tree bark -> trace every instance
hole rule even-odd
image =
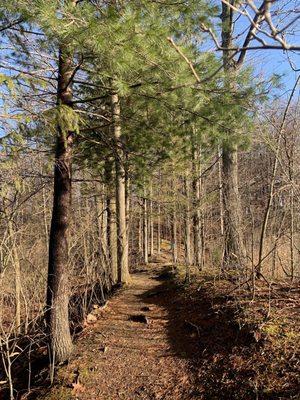
[[[110,266],[110,270],[111,280],[114,285],[118,282],[118,265],[117,242],[117,234],[116,211],[116,204],[115,185],[112,185],[113,179],[113,172],[112,168],[113,164],[110,160],[106,160],[105,165],[105,176],[107,196],[107,241],[108,257]]]
[[[143,204],[143,238],[144,238],[143,242],[144,262],[146,264],[148,264],[148,221],[147,199],[146,198],[144,193]]]
[[[102,244],[104,255],[104,259],[108,260],[109,258],[108,239],[107,235],[108,231],[108,204],[109,198],[108,200],[107,186],[106,188],[104,184],[103,187],[103,191],[102,210],[103,208],[101,220],[102,224]]]
[[[130,214],[131,200],[130,185],[131,183],[129,173],[127,169],[125,171],[125,186],[126,206],[126,230],[127,234],[126,236],[128,252],[129,254],[129,243],[131,232],[131,221]],[[126,256],[129,257],[129,256],[130,255]]]
[[[177,237],[177,220],[176,209],[175,204],[174,204],[172,216],[172,256],[174,265],[176,265],[178,260]]]
[[[228,269],[236,268],[240,269],[246,266],[246,251],[244,242],[242,226],[240,198],[238,180],[238,161],[237,163],[238,156],[237,149],[229,150],[223,149],[222,159],[223,163],[223,191],[224,213],[224,235],[225,239],[224,248],[224,255],[223,268]]]
[[[68,268],[68,234],[71,206],[71,179],[72,147],[74,135],[74,131],[70,130],[64,131],[64,127],[58,121],[54,171],[54,193],[49,245],[48,283],[47,288],[47,316],[50,332],[52,359],[53,363],[62,362],[68,359],[72,351],[72,343],[70,331],[68,309],[70,288],[69,285],[70,280]],[[63,106],[72,109],[72,76],[73,72],[72,61],[72,56],[67,50],[66,46],[62,45],[60,49],[59,58],[58,84],[57,103],[59,107]]]
[[[116,284],[118,280],[118,274],[117,251],[117,235],[116,212],[116,204],[114,196],[110,196],[108,199],[108,222],[107,226],[108,232],[107,237],[108,235],[108,241],[109,255],[111,275],[112,283]]]
[[[153,256],[154,252],[154,230],[153,211],[153,203],[152,196],[153,198],[153,193],[152,182],[150,185],[150,191],[149,210],[149,233],[150,245],[149,252],[150,256]]]
[[[116,144],[116,154],[115,158],[116,176],[116,201],[117,221],[118,265],[118,283],[125,284],[129,282],[130,278],[128,263],[128,252],[127,229],[126,206],[126,181],[124,163],[124,154],[121,139],[121,129],[120,118],[121,114],[119,97],[117,92],[113,92],[111,96],[111,108],[113,124],[113,132]]]
[[[218,169],[219,189],[219,193],[220,213],[220,232],[223,239],[224,233],[224,223],[223,196],[222,174],[222,153],[219,147],[218,150]]]
[[[201,269],[202,265],[202,254],[201,225],[201,221],[200,198],[201,195],[200,190],[200,161],[199,152],[195,147],[193,150],[193,180],[192,184],[193,192],[193,205],[194,209],[193,216],[193,230],[194,252],[194,265],[200,269]]]
[[[15,236],[15,232],[13,226],[12,215],[8,221],[8,230],[10,241],[12,257],[13,264],[15,272],[15,317],[16,333],[19,334],[21,333],[21,281],[22,283],[21,276],[21,269],[19,255],[16,241]]]
[[[185,254],[186,274],[186,281],[190,283],[190,267],[192,262],[191,251],[191,220],[190,199],[190,180],[186,175],[184,183],[185,189],[185,198],[186,202],[185,209]]]
[[[244,269],[246,266],[246,251],[243,234],[242,212],[238,180],[238,153],[237,146],[231,142],[230,138],[224,139],[222,149],[222,167],[224,218],[224,251],[223,268],[235,268]],[[229,5],[222,2],[222,47],[227,49],[232,47],[233,37],[233,10]],[[225,74],[225,87],[228,89],[229,93],[233,93],[235,89],[234,81],[235,77],[236,69],[232,51],[223,50],[223,66]]]
[[[140,254],[144,253],[143,252],[143,211],[139,206],[139,212],[138,229],[138,249]]]
[[[158,203],[157,208],[157,214],[158,212],[157,221],[157,254],[159,255],[161,252],[161,208],[160,203]]]

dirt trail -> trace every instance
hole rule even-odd
[[[59,369],[56,383],[44,396],[40,394],[38,398],[48,400],[192,400],[251,400],[298,399],[297,375],[292,367],[287,368],[286,362],[280,365],[276,347],[274,351],[271,340],[256,340],[252,326],[246,324],[242,326],[236,321],[236,307],[227,303],[229,299],[221,290],[220,295],[208,288],[209,276],[204,277],[189,286],[185,286],[174,278],[171,267],[162,263],[148,265],[146,270],[132,274],[132,282],[130,286],[117,292],[109,301],[105,310],[99,310],[98,320],[93,324],[85,328],[76,344],[76,351],[73,358],[66,367]],[[278,386],[271,385],[265,391],[265,382],[277,382],[281,376],[282,380]],[[279,368],[273,369],[275,360]],[[282,382],[290,385],[283,388]]]
[[[110,300],[107,307],[93,327],[87,331],[83,338],[78,343],[76,359],[68,367],[69,371],[78,369],[80,382],[84,387],[73,390],[79,399],[101,399],[105,400],[122,399],[130,400],[139,399],[193,399],[189,373],[189,363],[185,346],[179,348],[175,351],[169,337],[170,312],[168,308],[173,299],[169,297],[169,283],[160,281],[157,277],[158,269],[150,272],[141,272],[133,275],[130,287],[121,291]],[[148,321],[134,321],[134,316],[145,316]],[[178,326],[177,338],[184,333]]]

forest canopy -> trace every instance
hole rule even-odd
[[[48,377],[53,384],[56,366],[65,362],[74,354],[74,337],[85,324],[93,306],[104,305],[115,289],[132,287],[139,264],[150,271],[156,258],[166,257],[173,267],[183,272],[185,285],[192,285],[193,279],[204,271],[241,287],[253,300],[262,285],[267,285],[271,294],[274,282],[288,284],[291,291],[299,280],[299,103],[299,60],[300,46],[298,1],[272,0],[196,0],[173,1],[165,0],[114,1],[106,0],[0,0],[0,286],[0,348],[2,356],[0,385],[11,399],[18,398],[19,365],[24,365],[29,344],[35,354],[45,347],[50,367]]]

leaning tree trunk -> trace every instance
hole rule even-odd
[[[120,107],[120,100],[117,92],[113,92],[111,96],[111,106],[113,125],[113,132],[116,144],[116,154],[115,158],[116,176],[116,200],[117,222],[117,237],[118,259],[118,283],[124,284],[128,283],[130,279],[128,264],[128,251],[127,230],[126,207],[126,181],[124,163],[124,153],[121,140]]]
[[[62,362],[68,359],[72,351],[72,342],[70,333],[68,309],[70,289],[69,285],[70,279],[68,261],[68,232],[71,208],[71,179],[72,147],[75,128],[66,129],[64,125],[60,123],[61,118],[58,118],[54,173],[54,193],[49,245],[48,283],[47,288],[47,317],[50,333],[52,355],[54,363]],[[72,61],[72,55],[68,52],[67,48],[64,44],[60,49],[59,60],[57,104],[58,104],[58,113],[66,113],[68,118],[73,113],[72,106],[72,76],[73,72]]]
[[[246,267],[246,251],[243,234],[243,227],[241,203],[238,182],[238,153],[237,146],[233,143],[233,139],[229,137],[224,139],[222,149],[222,168],[224,215],[224,251],[223,268],[238,268],[242,270]],[[235,87],[234,83],[236,71],[235,64],[233,60],[233,52],[227,49],[232,48],[233,36],[233,10],[228,3],[222,2],[222,47],[226,50],[223,50],[223,66],[225,74],[225,86],[229,93],[234,93]]]

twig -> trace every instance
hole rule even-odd
[[[201,80],[196,71],[192,63],[184,54],[180,49],[175,43],[173,39],[170,37],[168,37],[167,40],[172,44],[176,51],[185,61],[189,66],[193,74],[196,79],[197,83],[201,83]]]

